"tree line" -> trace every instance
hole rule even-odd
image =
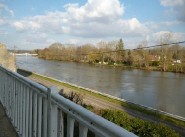
[[[55,43],[51,45],[47,48],[40,50],[35,50],[35,51],[38,55],[39,58],[41,58],[49,60],[70,61],[77,62],[81,62],[93,64],[113,65],[118,66],[125,66],[137,68],[146,69],[165,71],[169,71],[185,73],[185,47],[182,46],[178,44],[169,45],[165,44],[168,43],[169,39],[166,35],[165,39],[161,39],[160,44],[164,44],[163,46],[151,48],[144,48],[148,46],[148,45],[147,41],[143,41],[139,44],[137,48],[132,50],[126,49],[123,40],[121,39],[117,41],[107,42],[100,42],[95,45],[89,44],[85,44],[80,46],[70,45],[66,45],[59,43]]]

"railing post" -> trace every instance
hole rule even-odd
[[[79,137],[87,137],[88,128],[83,125],[84,124],[79,124]]]
[[[57,105],[52,103],[51,100],[51,94],[53,94],[57,93],[57,91],[55,87],[51,87],[48,91],[49,91],[48,94],[48,124],[49,128],[48,126],[49,137],[55,137],[57,136],[58,122],[57,123],[58,119],[58,109]]]
[[[19,82],[19,90],[20,90],[18,95],[19,99],[19,107],[18,105],[19,108],[19,112],[18,110],[19,114],[18,117],[19,115],[19,120],[18,124],[20,128],[19,127],[20,135],[23,135],[23,85],[22,87],[23,84]]]
[[[47,107],[48,105],[47,110],[47,130],[48,128],[47,133],[47,137],[51,137],[51,89],[49,88],[48,87],[48,91],[47,94],[48,92],[47,97],[48,104]]]
[[[37,103],[37,95],[35,92],[33,95],[33,127],[32,131],[33,129],[32,133],[33,131],[32,135],[33,137],[37,137],[37,119],[38,121],[37,116],[37,106],[38,108]]]
[[[27,136],[32,137],[33,133],[32,135],[32,127],[33,129],[32,125],[32,121],[34,121],[32,119],[33,115],[32,111],[33,112],[32,106],[33,108],[33,102],[32,104],[33,100],[33,93],[32,89],[29,89],[29,135]]]
[[[74,131],[74,125],[75,119],[68,114],[67,117],[67,137],[73,137]]]
[[[57,137],[64,137],[64,120],[63,113],[61,109],[59,109],[58,112],[58,132]]]
[[[14,116],[15,120],[15,126],[18,132],[19,131],[18,128],[19,130],[18,125],[18,101],[17,97],[18,99],[17,95],[18,97],[17,93],[18,95],[17,89],[18,91],[17,85],[17,81],[15,81],[15,86],[14,84],[15,88],[15,118]]]
[[[37,126],[38,130],[38,134],[37,137],[41,137],[42,131],[42,97],[40,96],[38,96],[38,121],[37,119],[38,123],[38,128]]]
[[[42,133],[43,137],[47,137],[47,132],[48,132],[47,128],[48,122],[47,124],[48,120],[47,118],[48,114],[48,103],[46,98],[43,98],[43,111],[42,124],[43,125],[42,128]]]
[[[30,114],[29,109],[30,100],[29,97],[29,92],[30,92],[28,87],[26,87],[26,92],[25,90],[26,96],[26,115],[25,128],[26,128],[25,131],[26,135],[24,136],[28,137],[28,132],[29,134],[28,130],[29,132],[29,112]]]
[[[25,125],[26,121],[26,118],[25,120],[26,116],[26,87],[23,85],[22,84],[23,88],[22,86],[23,92],[22,90],[23,98],[22,96],[23,102],[22,106],[23,104],[23,109],[22,116],[23,116],[22,127],[23,135],[22,133],[23,137],[25,137],[26,133],[25,134],[26,130],[25,132],[26,126],[25,128],[26,124]]]

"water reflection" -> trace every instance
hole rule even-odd
[[[27,57],[27,58],[19,56],[17,59],[17,66],[21,68],[36,72],[42,74],[53,77],[60,80],[76,84],[85,87],[89,88],[115,96],[125,99],[129,101],[137,103],[155,108],[162,110],[185,117],[185,109],[183,109],[185,94],[185,74],[178,74],[165,72],[158,72],[138,70],[127,70],[120,68],[111,67],[103,66],[96,66],[92,65],[75,63],[71,62],[48,61],[40,59],[33,57]]]

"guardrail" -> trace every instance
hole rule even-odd
[[[63,137],[65,136],[70,137],[77,136],[82,137],[86,137],[90,134],[97,137],[135,137],[136,135],[102,118],[78,105],[59,95],[55,88],[47,88],[24,77],[16,73],[10,71],[1,66],[0,67],[0,100],[3,105],[10,120],[17,132],[20,137]]]

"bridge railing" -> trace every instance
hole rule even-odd
[[[98,137],[135,137],[135,135],[120,127],[102,118],[78,105],[59,95],[55,88],[47,88],[24,77],[16,73],[10,71],[1,66],[0,67],[0,101],[4,107],[6,111],[7,115],[10,119],[12,124],[15,128],[17,132],[20,137],[65,137],[63,136],[71,137],[75,136],[84,137],[91,135]]]

